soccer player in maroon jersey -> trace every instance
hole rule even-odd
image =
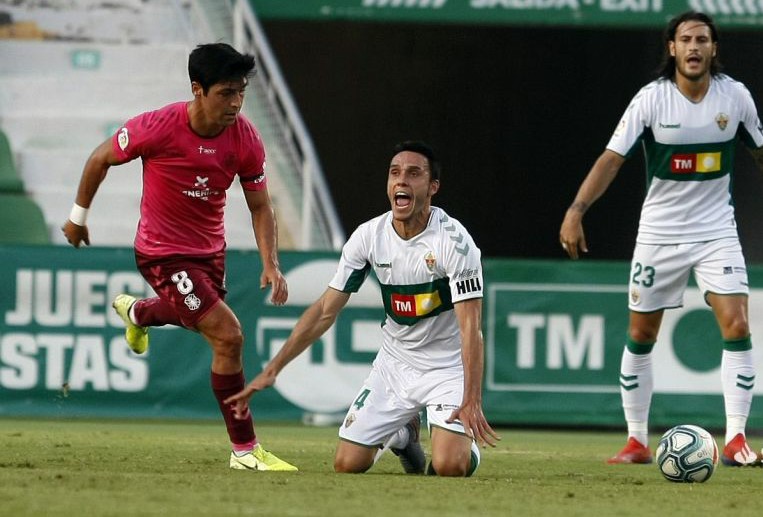
[[[261,447],[257,440],[251,415],[242,420],[234,417],[233,409],[222,401],[245,387],[242,359],[243,334],[237,317],[225,302],[224,269],[225,240],[223,219],[227,190],[237,175],[243,189],[263,266],[259,287],[272,286],[272,302],[277,305],[285,304],[288,294],[286,281],[279,269],[276,222],[267,187],[264,146],[256,128],[240,113],[248,80],[255,68],[254,57],[240,53],[226,43],[198,45],[190,54],[188,67],[193,100],[174,103],[130,119],[112,136],[97,147],[86,161],[71,214],[61,230],[74,247],[90,243],[86,221],[89,208],[110,167],[141,157],[143,164],[143,193],[135,245],[136,262],[140,272],[157,293],[156,297],[139,299],[124,293],[116,297],[112,306],[125,322],[127,343],[135,353],[144,353],[148,347],[148,327],[172,324],[198,331],[212,348],[211,385],[224,419],[232,444],[230,468],[253,470],[298,470]]]

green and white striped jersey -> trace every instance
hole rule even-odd
[[[709,90],[700,102],[692,102],[683,95],[672,80],[658,79],[643,87],[630,103],[606,148],[628,158],[641,142],[646,156],[647,190],[641,213],[637,242],[648,244],[674,244],[704,241],[727,237],[738,238],[731,190],[736,146],[740,138],[750,148],[763,148],[763,129],[753,99],[744,85],[723,74],[711,78]]]
[[[440,208],[432,207],[428,225],[422,233],[408,240],[402,239],[393,228],[391,211],[361,224],[344,245],[336,274],[329,284],[332,288],[349,293],[356,292],[372,269],[380,284],[386,315],[382,328],[383,341],[382,348],[391,355],[421,371],[461,365],[461,341],[453,304],[467,299],[483,297],[481,253],[464,227]]]

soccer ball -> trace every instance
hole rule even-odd
[[[676,482],[705,482],[711,477],[718,463],[719,454],[716,442],[709,432],[700,427],[693,425],[679,425],[667,431],[661,438],[656,453],[656,460],[661,472],[666,479]]]

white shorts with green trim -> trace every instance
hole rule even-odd
[[[462,367],[441,369],[422,372],[391,356],[382,350],[375,359],[370,373],[351,405],[339,430],[340,439],[368,447],[381,446],[386,439],[412,419],[416,414],[425,408],[428,425],[441,427],[465,435],[461,422],[446,423],[452,412],[460,406],[463,398],[463,371]]]
[[[706,242],[671,245],[636,244],[631,264],[629,283],[629,309],[638,312],[649,312],[682,306],[684,293],[692,270],[698,286],[704,297],[710,293],[729,295],[733,294],[748,295],[749,289],[746,265],[739,240],[735,238],[725,238]]]

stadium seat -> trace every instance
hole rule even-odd
[[[0,227],[0,244],[37,244],[41,245],[50,244],[50,238],[42,212],[37,204],[23,193],[0,193],[0,219],[3,223]]]
[[[0,130],[0,192],[5,193],[24,193],[23,183],[15,166],[13,155],[8,138],[4,132]]]

